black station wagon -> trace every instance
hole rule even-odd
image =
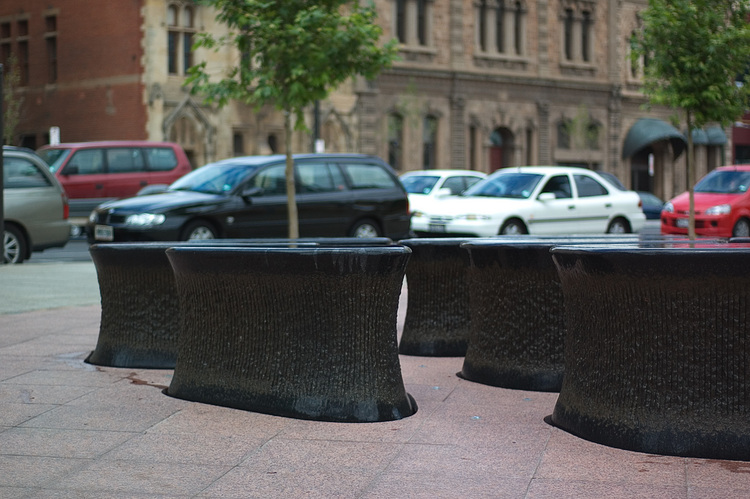
[[[206,165],[178,179],[163,192],[104,203],[91,212],[87,228],[89,242],[122,241],[169,241],[220,238],[283,238],[288,236],[285,155],[234,157]],[[395,240],[409,237],[410,217],[407,194],[390,166],[376,156],[350,154],[307,154],[294,156],[296,191],[300,237],[370,237],[385,236]]]

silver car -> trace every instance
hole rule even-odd
[[[69,240],[70,232],[68,199],[63,189],[49,170],[47,164],[32,151],[21,148],[3,146],[3,167],[4,233],[3,246],[5,263],[21,263],[30,257],[32,252],[54,247],[63,247]]]

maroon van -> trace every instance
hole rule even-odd
[[[51,170],[64,188],[70,200],[70,217],[87,217],[95,207],[106,201],[134,196],[146,186],[158,184],[167,185],[191,171],[191,165],[184,151],[178,144],[167,142],[139,141],[102,141],[98,142],[65,143],[43,146],[37,152],[50,166]]]

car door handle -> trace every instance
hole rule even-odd
[[[576,208],[575,205],[569,205],[568,208],[570,210],[574,210]]]
[[[612,204],[610,203],[605,203],[605,208],[611,208],[612,206]]]
[[[95,188],[98,189],[103,189],[103,184],[95,184]]]
[[[144,180],[139,183],[141,184],[139,185],[144,186],[148,185],[148,182]]]

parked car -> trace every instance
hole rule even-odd
[[[405,172],[399,177],[408,194],[411,211],[420,210],[423,205],[431,200],[452,195],[458,195],[487,176],[485,173],[471,170],[447,169],[435,169],[431,170],[420,170]]]
[[[168,185],[191,171],[191,165],[183,149],[178,144],[167,142],[137,141],[105,141],[99,142],[64,143],[44,146],[36,152],[47,162],[69,197],[72,217],[87,217],[93,208],[105,201],[135,196],[144,186],[156,184]]]
[[[222,238],[288,237],[288,223],[284,155],[231,158],[201,167],[176,181],[164,192],[104,203],[92,211],[87,227],[89,242],[104,241],[181,240]],[[409,211],[407,194],[391,167],[377,157],[351,154],[309,154],[294,156],[300,237],[371,237],[382,236],[398,239],[409,237]]]
[[[750,236],[750,178],[750,165],[733,165],[716,168],[696,183],[694,189],[695,233],[700,236],[727,237],[746,237]],[[666,234],[688,234],[689,193],[685,192],[667,202],[661,214],[661,233]]]
[[[459,196],[446,198],[431,204],[428,209],[412,214],[412,229],[419,235],[443,235],[484,237],[507,234],[555,234],[616,233],[638,232],[646,222],[638,195],[632,191],[621,191],[595,172],[583,168],[550,166],[503,168],[473,186]]]
[[[67,196],[43,160],[30,150],[16,147],[3,146],[3,201],[4,219],[3,256],[5,263],[20,263],[31,257],[32,251],[41,251],[48,248],[65,246],[70,236],[70,226],[68,221],[69,209]]]
[[[664,205],[664,201],[652,193],[645,191],[636,191],[642,202],[642,208],[647,220],[656,220],[660,219],[662,209]]]

